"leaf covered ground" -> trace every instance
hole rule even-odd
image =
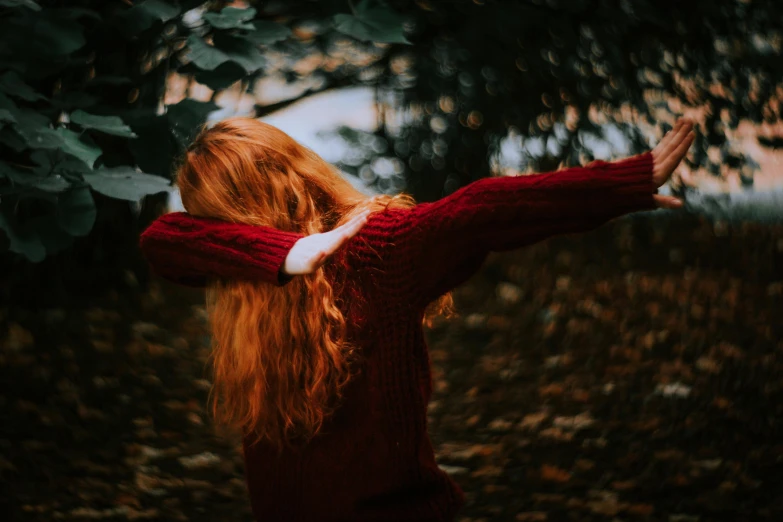
[[[435,391],[431,408],[431,432],[440,464],[462,485],[469,499],[459,521],[642,520],[689,522],[783,519],[783,241],[783,228],[711,223],[690,217],[655,216],[624,220],[583,236],[555,239],[519,252],[493,254],[479,273],[455,293],[459,317],[438,321],[429,332]],[[10,521],[91,520],[251,521],[236,438],[216,435],[205,409],[209,386],[205,370],[208,341],[201,294],[157,283],[141,300],[112,295],[88,308],[3,311],[0,365],[0,512]]]

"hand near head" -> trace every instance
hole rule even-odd
[[[679,119],[672,130],[668,132],[652,152],[654,162],[653,173],[653,181],[657,189],[668,181],[686,155],[695,138],[692,121],[684,119]],[[682,207],[682,201],[676,197],[654,194],[655,204],[660,208],[676,209]]]
[[[282,270],[286,275],[300,275],[312,273],[316,270],[333,254],[360,230],[367,220],[370,210],[365,210],[346,223],[328,232],[313,234],[300,239],[293,245],[286,258]]]

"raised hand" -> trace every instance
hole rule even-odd
[[[313,234],[299,239],[290,250],[285,260],[282,270],[286,275],[300,275],[312,273],[316,270],[325,262],[327,258],[335,252],[359,231],[366,222],[370,211],[365,210],[346,223],[328,232]]]
[[[672,130],[668,132],[652,152],[654,162],[653,173],[653,181],[656,187],[660,187],[668,181],[686,155],[695,138],[692,121],[684,119],[679,119]],[[658,207],[674,209],[682,207],[682,201],[676,197],[654,194],[654,199]]]

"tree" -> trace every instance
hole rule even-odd
[[[635,151],[646,147],[642,130],[688,109],[702,118],[702,136],[691,160],[722,176],[727,168],[738,170],[747,184],[752,183],[752,167],[729,140],[741,121],[779,123],[781,88],[781,7],[771,0],[729,0],[683,3],[672,0],[524,0],[513,2],[494,0],[375,0],[271,1],[252,5],[200,0],[81,0],[66,4],[52,0],[0,0],[0,134],[0,222],[8,249],[33,262],[65,250],[91,231],[93,235],[79,242],[87,258],[108,260],[95,252],[112,250],[100,239],[124,237],[129,246],[136,240],[129,203],[166,190],[174,161],[226,92],[253,93],[262,79],[278,76],[301,88],[293,98],[255,105],[247,114],[263,116],[313,94],[344,86],[365,85],[377,90],[380,130],[368,135],[346,129],[341,134],[365,152],[342,166],[385,191],[407,190],[421,200],[432,200],[490,172],[502,141],[511,134],[524,146],[525,160],[517,167],[541,169],[589,160],[593,141],[604,139],[608,128],[629,138]],[[171,97],[172,79],[185,80],[188,95],[197,85],[211,93],[206,97]],[[763,146],[778,147],[781,140],[764,137]]]
[[[394,118],[381,134],[396,156],[406,160],[406,186],[421,199],[433,200],[472,180],[488,175],[502,139],[511,133],[539,146],[523,149],[526,159],[518,168],[551,169],[561,163],[573,164],[591,160],[591,143],[604,139],[608,128],[625,135],[633,145],[629,153],[647,148],[643,132],[684,112],[700,119],[700,137],[691,159],[693,165],[709,168],[714,175],[725,175],[727,168],[737,170],[746,185],[751,185],[754,166],[729,139],[743,120],[756,124],[780,122],[783,93],[783,62],[779,61],[783,37],[783,5],[773,1],[722,0],[715,2],[693,2],[633,0],[529,0],[511,3],[497,0],[444,2],[394,1],[393,8],[410,16],[414,29],[409,36],[412,46],[392,46],[380,62],[385,66],[377,88],[394,95],[394,105],[406,108],[402,124]],[[780,139],[761,138],[764,146],[780,147]]]
[[[9,249],[36,262],[73,244],[74,238],[89,234],[97,217],[94,193],[111,199],[138,202],[146,196],[167,191],[173,162],[217,105],[211,100],[182,99],[169,104],[166,95],[167,82],[173,73],[213,89],[216,93],[240,81],[245,90],[258,78],[271,71],[266,56],[278,45],[293,56],[309,51],[308,38],[296,38],[288,25],[269,20],[273,18],[296,25],[303,21],[274,6],[261,14],[253,7],[226,7],[221,2],[145,0],[140,2],[109,2],[86,0],[62,8],[57,1],[2,0],[0,28],[5,35],[0,52],[0,152],[0,226],[6,234]],[[350,13],[341,13],[317,6],[306,13],[312,23],[364,40],[405,41],[395,14],[382,3],[364,0]],[[312,92],[359,82],[342,63]],[[268,107],[257,107],[257,115],[284,107],[291,100]]]

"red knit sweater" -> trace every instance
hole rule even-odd
[[[470,277],[479,268],[488,253],[518,248],[557,234],[587,231],[625,213],[653,208],[652,156],[648,153],[616,163],[596,162],[591,166],[538,175],[481,179],[434,203],[422,203],[410,209],[389,209],[373,214],[359,233],[337,255],[344,262],[325,265],[328,277],[338,279],[337,267],[351,267],[345,284],[338,284],[338,301],[349,323],[349,339],[361,349],[361,366],[336,414],[328,421],[323,432],[304,447],[279,454],[265,445],[245,446],[246,478],[255,519],[266,522],[323,521],[451,521],[464,500],[460,488],[437,466],[427,430],[427,407],[431,392],[430,364],[422,326],[425,305]],[[252,279],[278,285],[286,283],[277,276],[288,251],[301,235],[272,229],[194,218],[180,212],[161,216],[142,236],[141,247],[157,273],[181,284],[201,286],[211,277]]]

